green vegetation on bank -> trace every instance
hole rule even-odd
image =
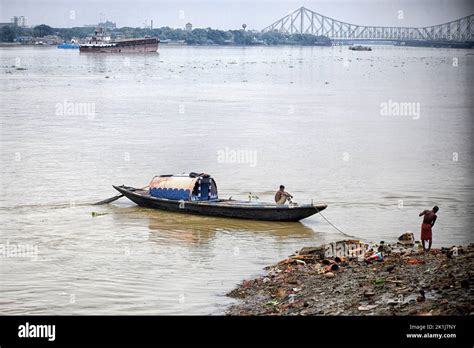
[[[153,29],[149,29],[126,27],[116,29],[109,31],[113,39],[142,37],[147,35],[152,36],[158,36],[162,41],[169,40],[173,42],[180,42],[188,44],[201,45],[210,45],[214,44],[219,45],[231,44],[238,45],[256,45],[260,44],[275,45],[285,44],[294,45],[330,45],[331,41],[328,37],[305,34],[285,34],[277,32],[269,32],[263,33],[255,31],[237,30],[229,30],[225,31],[209,28],[197,28],[189,31],[167,27]],[[65,41],[69,41],[74,38],[77,39],[84,39],[93,35],[95,28],[91,27],[55,28],[43,24],[32,28],[23,28],[12,26],[3,26],[0,30],[0,41],[4,42],[25,41],[29,38],[42,38],[48,36],[56,36]]]

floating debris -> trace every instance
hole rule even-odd
[[[106,215],[109,213],[101,213],[93,212],[91,213],[92,217],[96,217]]]

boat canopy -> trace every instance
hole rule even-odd
[[[162,199],[192,201],[205,201],[218,199],[218,195],[216,183],[210,175],[202,173],[200,174],[193,172],[189,174],[167,175],[155,176],[151,181],[149,185],[149,192],[151,196]]]

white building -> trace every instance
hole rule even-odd
[[[11,20],[12,24],[16,26],[21,27],[23,28],[27,26],[27,24],[26,17],[22,16],[14,16]]]

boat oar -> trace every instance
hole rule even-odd
[[[98,202],[92,204],[95,205],[101,205],[105,204],[110,203],[124,196],[123,194],[119,194],[115,196]]]
[[[120,198],[124,196],[123,194],[119,194],[117,195],[112,197],[98,202],[91,204],[94,205],[100,205],[107,204],[119,199]],[[138,189],[134,189],[131,191],[139,190],[143,190],[149,187],[148,184],[147,186]]]

